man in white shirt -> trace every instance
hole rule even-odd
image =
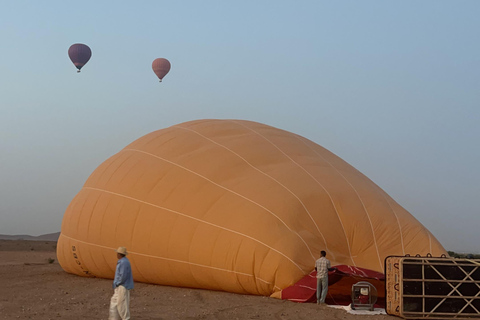
[[[336,268],[331,268],[330,261],[326,257],[326,252],[322,250],[320,254],[321,256],[315,263],[315,269],[317,272],[317,290],[316,294],[317,300],[317,304],[325,303],[325,301],[328,289],[328,271],[334,270]]]

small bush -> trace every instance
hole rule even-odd
[[[458,253],[451,251],[447,251],[450,257],[456,258],[467,259],[480,259],[480,254],[474,254]]]

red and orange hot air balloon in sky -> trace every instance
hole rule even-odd
[[[161,82],[163,78],[170,71],[171,65],[169,61],[167,59],[163,58],[158,58],[154,60],[152,64],[152,68],[154,72],[157,76]]]
[[[68,54],[70,59],[76,67],[78,69],[77,72],[80,72],[81,68],[88,62],[91,57],[92,52],[91,51],[91,50],[87,45],[79,43],[78,43],[71,45],[68,51]]]

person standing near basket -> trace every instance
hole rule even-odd
[[[111,299],[109,313],[109,320],[130,320],[130,314],[129,305],[130,299],[130,290],[133,290],[134,285],[130,262],[126,257],[127,253],[127,249],[124,247],[119,247],[116,251],[118,260],[113,284],[114,293]]]
[[[317,304],[321,304],[325,303],[326,298],[328,290],[328,271],[334,270],[336,268],[331,268],[330,261],[326,257],[326,252],[322,250],[321,253],[321,257],[315,262],[315,269],[317,272],[317,290],[316,292]]]

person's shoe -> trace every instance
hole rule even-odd
[[[320,305],[320,301],[318,299],[317,301],[317,305]]]

